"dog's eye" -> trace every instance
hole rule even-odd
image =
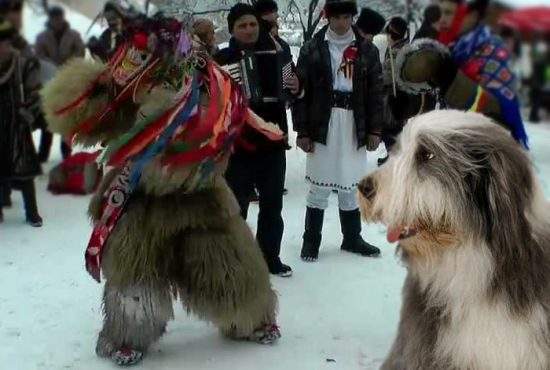
[[[422,163],[427,162],[435,158],[435,155],[431,152],[429,151],[425,148],[421,147],[417,152],[417,158],[418,162]]]

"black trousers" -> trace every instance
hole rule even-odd
[[[50,153],[53,140],[53,134],[45,128],[41,128],[41,135],[39,147],[39,159],[44,162],[48,160]],[[62,158],[65,159],[71,155],[72,150],[70,146],[66,144],[62,139],[61,142],[61,148]]]
[[[542,103],[542,89],[534,87],[535,88],[532,88],[530,92],[531,104],[531,109],[529,119],[532,122],[539,122],[540,120],[539,110],[540,110]]]
[[[27,218],[33,218],[38,215],[38,210],[37,206],[35,185],[33,179],[26,180],[22,180],[12,181],[9,183],[0,183],[0,199],[5,200],[9,197],[12,189],[21,190],[24,202],[25,211]],[[0,203],[0,207],[3,205]]]
[[[238,152],[231,157],[226,174],[226,180],[236,197],[241,209],[242,218],[247,219],[251,193],[255,186],[258,192],[259,200],[259,211],[256,237],[261,248],[267,263],[269,264],[279,257],[282,237],[284,229],[284,224],[281,213],[283,206],[283,194],[286,170],[286,154],[283,148],[265,153],[259,152],[244,153]]]

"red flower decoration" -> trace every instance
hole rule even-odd
[[[343,54],[343,58],[345,61],[349,61],[353,62],[353,61],[357,60],[358,54],[358,48],[354,46],[347,47]]]
[[[136,33],[133,38],[133,45],[139,50],[143,50],[147,49],[148,43],[148,37],[146,33],[140,32],[141,33]]]

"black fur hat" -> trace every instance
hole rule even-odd
[[[380,33],[383,29],[386,22],[383,16],[379,13],[369,8],[363,8],[361,11],[356,23],[356,25],[360,30],[366,34],[376,35]]]
[[[252,15],[257,17],[257,13],[255,8],[249,4],[241,3],[236,3],[230,10],[227,16],[228,30],[232,35],[234,25],[237,20],[243,16],[248,15]]]
[[[259,16],[260,15],[261,16],[265,14],[270,13],[277,12],[278,10],[278,6],[275,0],[259,0],[255,2],[254,6]]]
[[[396,16],[391,18],[386,26],[385,31],[391,36],[393,40],[400,40],[405,39],[408,35],[408,26],[407,22],[404,18]]]
[[[333,16],[345,14],[350,14],[354,16],[358,13],[356,0],[326,0],[325,6],[324,8],[325,14],[327,18]]]

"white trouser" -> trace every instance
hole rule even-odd
[[[332,188],[322,187],[311,184],[309,192],[307,198],[307,206],[310,208],[315,208],[324,210],[328,208],[328,200],[332,192]],[[346,191],[338,190],[338,195],[339,209],[345,211],[350,211],[358,209],[358,205],[357,198],[355,190],[351,191]]]

